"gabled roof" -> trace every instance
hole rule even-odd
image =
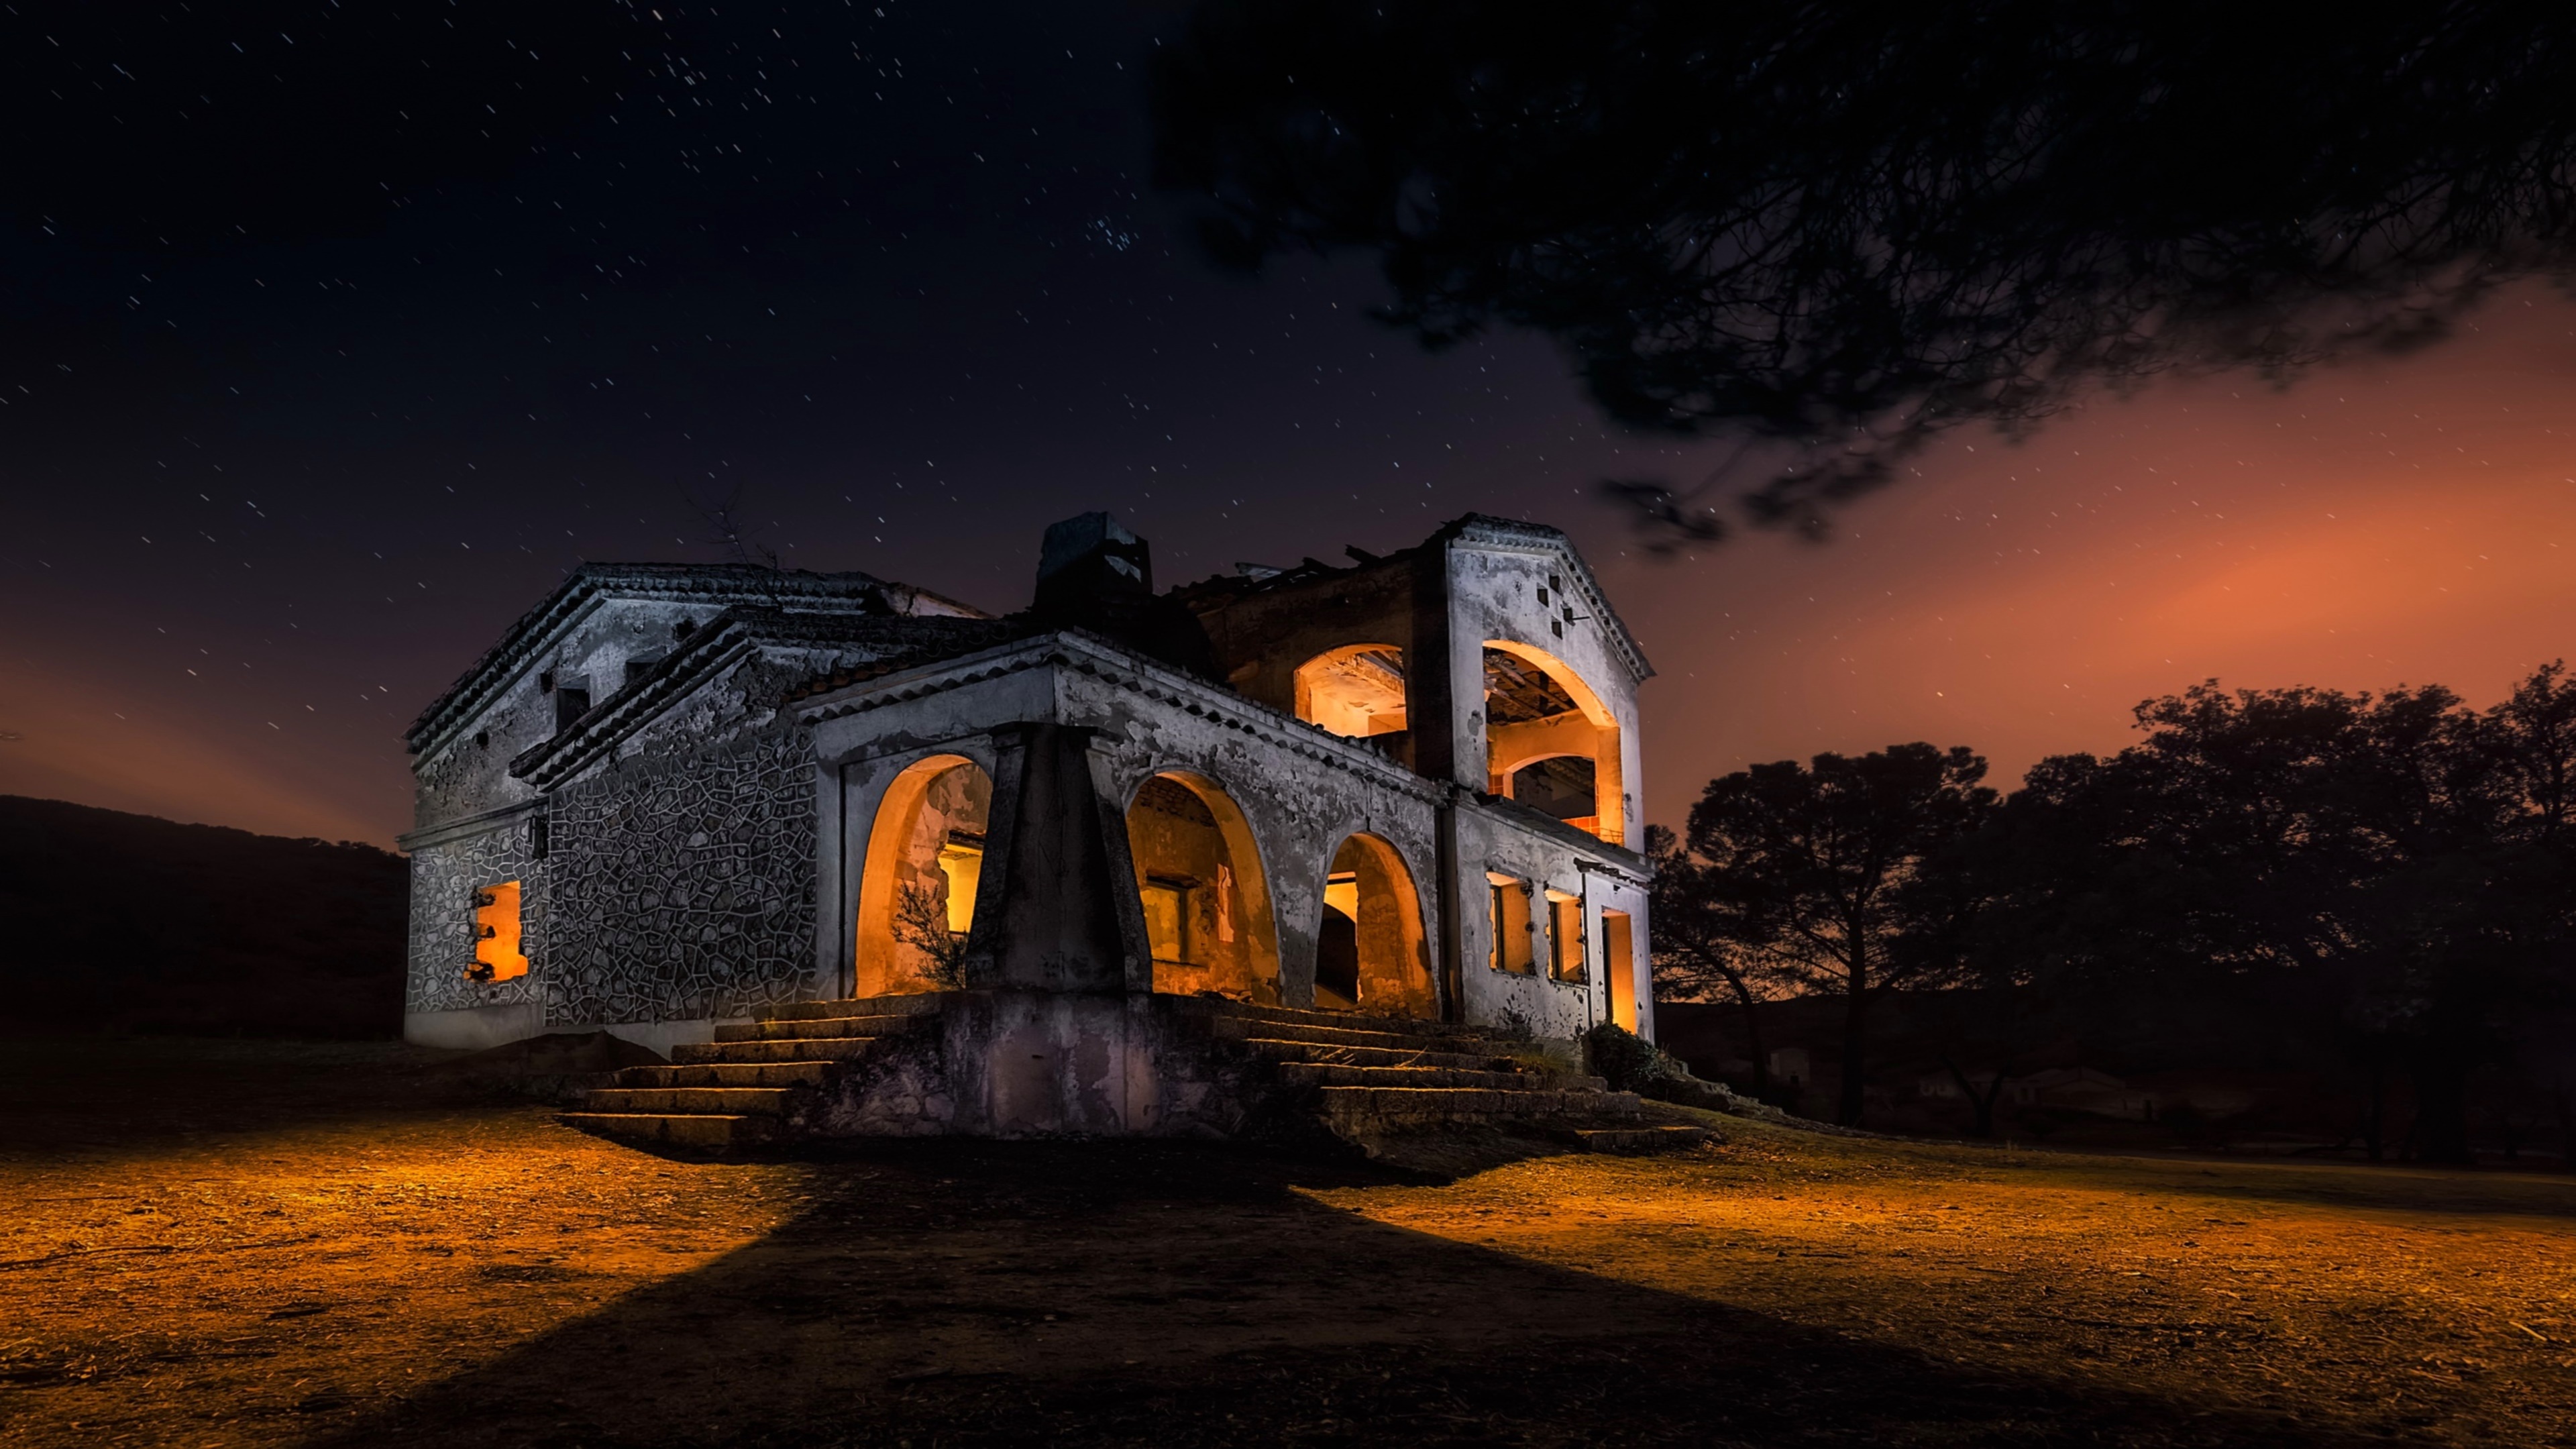
[[[1564,531],[1545,525],[1472,512],[1450,522],[1433,536],[1434,541],[1463,543],[1469,546],[1549,552],[1561,557],[1589,612],[1603,625],[1612,644],[1640,682],[1656,673],[1633,635],[1619,617],[1591,569]]]
[[[509,774],[545,789],[594,761],[704,683],[760,648],[873,648],[890,669],[965,653],[1018,635],[1020,631],[1010,620],[787,610],[761,605],[736,605],[708,621],[629,686],[600,701],[548,739],[522,752],[509,763]]]
[[[874,610],[891,614],[982,617],[980,611],[919,589],[859,572],[822,573],[732,564],[637,563],[588,563],[576,568],[563,584],[523,615],[405,730],[405,747],[415,755],[435,747],[485,706],[523,667],[601,599],[609,597],[674,602],[703,602],[722,608],[739,603],[840,613]]]

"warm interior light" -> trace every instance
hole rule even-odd
[[[1579,981],[1585,978],[1583,915],[1582,903],[1579,897],[1552,890],[1547,892],[1548,910],[1549,960],[1551,976],[1560,981]]]
[[[1493,969],[1526,975],[1534,970],[1530,893],[1529,884],[1512,877],[1489,873],[1489,923],[1492,946],[1488,961]]]
[[[953,934],[964,935],[971,930],[983,856],[980,834],[969,840],[965,830],[952,830],[950,840],[940,848],[935,862],[946,884],[946,913],[948,928]]]
[[[1484,651],[1484,701],[1489,792],[1515,801],[1618,844],[1624,837],[1619,729],[1601,699],[1562,661],[1529,646],[1507,641],[1489,641]]]
[[[1298,667],[1295,674],[1296,710],[1298,717],[1341,736],[1364,737],[1406,730],[1408,721],[1402,649],[1392,645],[1368,644],[1343,647],[1321,654]]]
[[[1257,849],[1239,811],[1211,781],[1167,773],[1143,784],[1126,815],[1129,844],[1152,957],[1152,990],[1169,993],[1207,994],[1277,1005],[1277,958]]]
[[[523,951],[521,919],[521,883],[514,880],[485,885],[473,893],[474,964],[466,973],[481,982],[516,979],[528,973],[529,963]]]

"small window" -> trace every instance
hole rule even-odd
[[[541,694],[551,695],[556,687],[556,676],[552,670],[541,671],[538,680],[538,686]]]
[[[1489,874],[1489,923],[1493,942],[1488,964],[1495,970],[1528,975],[1534,971],[1534,950],[1530,890],[1527,883],[1511,877]]]
[[[521,924],[521,883],[515,880],[489,884],[471,894],[474,959],[465,974],[472,980],[494,982],[526,976],[530,965],[523,951]]]
[[[983,856],[983,836],[979,833],[953,829],[937,854],[936,864],[945,881],[945,903],[947,928],[954,935],[965,936],[971,930]]]
[[[1547,895],[1550,976],[1556,981],[1578,982],[1585,979],[1584,915],[1580,898],[1551,890]]]
[[[555,727],[558,732],[569,726],[590,708],[590,699],[586,681],[578,680],[559,681],[554,693],[555,705]]]
[[[697,626],[694,620],[687,618],[681,618],[674,626],[674,640],[684,640],[694,633]]]
[[[1154,960],[1172,964],[1187,964],[1190,959],[1187,951],[1190,884],[1176,879],[1152,877],[1141,888],[1141,898]]]

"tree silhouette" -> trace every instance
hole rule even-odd
[[[1753,972],[1788,991],[1844,996],[1846,1003],[1838,1121],[1856,1125],[1864,1107],[1867,1020],[1872,1006],[1891,989],[1937,984],[1944,956],[1911,943],[1939,930],[1943,915],[1920,888],[1924,863],[1972,830],[1995,807],[1996,793],[1982,784],[1986,762],[1963,747],[1944,751],[1919,741],[1856,757],[1820,753],[1806,768],[1791,760],[1758,765],[1712,781],[1689,817],[1689,851],[1705,864],[1706,921],[1742,951]]]
[[[1981,904],[1969,956],[2116,1012],[2164,1051],[2271,1052],[2339,1062],[2360,1081],[2365,1145],[2380,1155],[2389,1078],[2402,1072],[2414,1086],[2416,1154],[2434,1161],[2468,1161],[2471,1088],[2479,1076],[2511,1071],[2529,1020],[2567,1000],[2576,976],[2576,683],[2556,664],[2537,671],[2505,703],[2480,714],[2437,685],[2370,696],[2309,688],[2228,692],[2211,683],[2138,707],[2145,740],[2107,761],[2076,755],[2042,762],[1970,853]]]
[[[2306,24],[2260,24],[2214,0],[1744,6],[1653,0],[1566,6],[1511,0],[1203,0],[1153,70],[1159,181],[1203,197],[1202,235],[1219,260],[1247,268],[1284,249],[1374,251],[1395,294],[1383,317],[1441,347],[1500,323],[1537,329],[1562,343],[1596,402],[1623,424],[1747,439],[1730,463],[1699,483],[1646,479],[1611,484],[1667,542],[1716,535],[1725,496],[1739,491],[1756,519],[1820,526],[1826,505],[1886,480],[1911,447],[1963,421],[2032,427],[2092,383],[2124,384],[2173,369],[2250,365],[2276,376],[2357,350],[2425,343],[2504,280],[2568,270],[2576,206],[2576,9],[2520,4],[2358,4]]]

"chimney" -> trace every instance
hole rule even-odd
[[[1153,594],[1149,545],[1125,529],[1107,512],[1093,512],[1055,523],[1044,534],[1034,605],[1038,613],[1093,627],[1131,614]]]

